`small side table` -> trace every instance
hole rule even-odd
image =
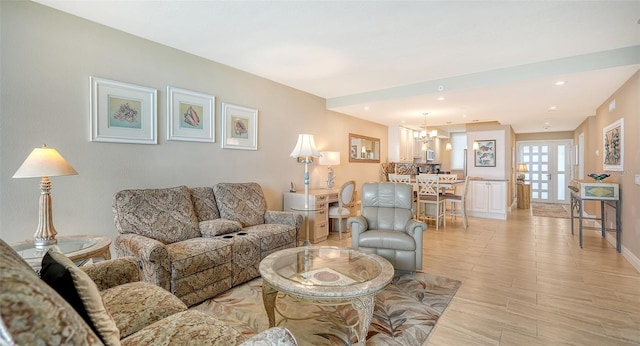
[[[530,185],[528,184],[516,184],[517,190],[517,208],[522,209],[529,209],[530,207],[530,200],[531,194]]]
[[[96,258],[100,258],[107,260],[111,258],[110,248],[111,240],[107,237],[87,235],[80,235],[76,236],[63,236],[57,237],[57,244],[42,248],[35,248],[33,240],[24,241],[19,243],[11,244],[12,248],[30,265],[36,270],[40,270],[42,258],[50,247],[54,247],[61,252],[79,266],[83,265],[91,259]]]

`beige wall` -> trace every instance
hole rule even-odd
[[[57,149],[78,172],[78,176],[53,177],[53,209],[56,228],[61,235],[88,233],[115,237],[111,207],[111,196],[120,189],[177,186],[210,186],[218,182],[258,182],[263,186],[270,209],[282,209],[282,192],[288,191],[291,181],[302,189],[304,167],[289,156],[299,133],[312,133],[320,150],[341,151],[342,161],[335,169],[337,186],[350,179],[355,179],[359,187],[363,182],[380,180],[379,163],[348,163],[348,132],[381,138],[381,161],[387,161],[387,127],[326,110],[325,100],[253,75],[62,13],[31,2],[11,2],[1,1],[1,29],[0,180],[0,238],[12,242],[31,238],[37,225],[39,179],[11,179],[14,173],[33,148],[46,144]],[[89,142],[89,79],[91,75],[158,89],[158,145],[145,145]],[[168,85],[216,95],[216,143],[166,141],[166,89]],[[259,109],[258,151],[220,149],[220,105],[221,101]],[[311,167],[311,188],[325,185],[327,169],[314,163]]]
[[[515,141],[529,141],[550,140],[573,139],[574,132],[568,131],[562,132],[545,132],[531,133],[515,134]]]
[[[612,176],[605,181],[620,184],[620,188],[622,200],[622,246],[628,251],[634,255],[636,259],[640,258],[640,202],[640,186],[634,184],[634,176],[640,173],[640,117],[640,71],[636,73],[597,109],[595,117],[588,118],[575,132],[575,142],[581,132],[585,132],[585,173],[603,173],[603,128],[619,119],[624,118],[624,172],[606,171]],[[615,214],[612,209],[607,208],[607,227],[614,227]],[[615,99],[616,108],[610,111],[609,105]],[[598,212],[592,204],[589,209],[593,214]]]

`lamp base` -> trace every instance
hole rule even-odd
[[[44,248],[49,247],[58,243],[56,238],[46,238],[44,239],[35,239],[34,242],[34,247],[37,248]]]

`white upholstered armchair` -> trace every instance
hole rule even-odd
[[[365,183],[362,188],[361,195],[361,216],[351,217],[348,221],[351,226],[352,234],[352,247],[361,249],[366,252],[378,254],[391,262],[396,270],[413,271],[422,269],[422,246],[423,232],[428,227],[425,223],[412,219],[413,191],[412,186],[404,183],[388,183]]]

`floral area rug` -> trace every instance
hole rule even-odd
[[[570,218],[570,205],[560,204],[538,203],[532,203],[532,215],[537,216],[557,218]]]
[[[366,345],[422,345],[427,339],[434,326],[461,285],[459,281],[417,272],[396,276],[388,287],[376,294],[374,314],[368,332]],[[357,337],[347,325],[355,325],[358,320],[357,312],[349,305],[331,306],[319,306],[284,295],[280,292],[276,301],[276,323],[291,330],[300,345],[349,345],[357,342]],[[268,328],[268,321],[262,299],[262,279],[258,278],[232,289],[193,308],[213,315],[249,337]],[[284,318],[278,311],[289,318]]]

